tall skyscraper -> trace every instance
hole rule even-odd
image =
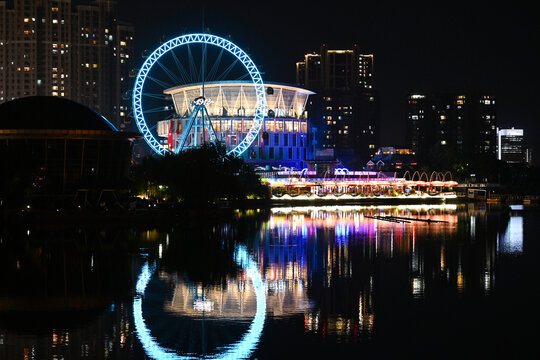
[[[408,97],[407,109],[408,113],[406,138],[408,147],[415,151],[421,164],[432,162],[437,158],[443,158],[449,161],[453,159],[465,159],[484,154],[495,156],[496,146],[496,115],[495,96],[491,95],[441,94],[413,94]]]
[[[17,98],[35,95],[44,95],[65,97],[83,104],[97,111],[109,119],[119,128],[125,128],[130,100],[123,96],[131,88],[129,72],[133,67],[133,41],[134,31],[131,25],[118,23],[118,5],[116,0],[94,0],[85,5],[73,5],[71,0],[13,0],[13,8],[8,8],[6,1],[0,1],[0,103]]]
[[[296,63],[296,75],[297,83],[303,87],[315,91],[316,95],[311,97],[307,108],[312,122],[317,129],[316,136],[317,148],[321,150],[332,150],[337,158],[346,162],[352,159],[353,165],[363,166],[375,152],[379,145],[379,123],[380,115],[378,94],[373,88],[373,78],[374,60],[373,55],[360,53],[356,46],[352,49],[342,50],[330,50],[324,44],[319,54],[314,53],[306,54],[303,61]]]

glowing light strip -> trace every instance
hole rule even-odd
[[[223,347],[224,352],[211,355],[204,356],[205,359],[230,359],[249,358],[255,347],[259,341],[264,325],[266,313],[266,304],[265,287],[256,262],[248,255],[247,249],[243,246],[237,246],[235,253],[235,260],[243,269],[248,277],[251,281],[256,296],[257,304],[255,316],[249,328],[240,341],[227,346]],[[150,266],[147,262],[143,267],[137,281],[136,288],[138,294],[134,297],[133,308],[134,319],[137,336],[146,352],[147,355],[155,359],[165,360],[192,359],[200,358],[199,356],[191,355],[179,355],[170,349],[160,346],[156,339],[152,337],[150,331],[146,325],[142,313],[142,299],[146,288],[155,269],[154,265]]]
[[[158,154],[165,155],[169,150],[160,143],[151,132],[144,117],[142,103],[143,88],[146,78],[154,64],[164,55],[175,48],[185,45],[194,43],[198,43],[214,45],[226,50],[238,59],[244,66],[250,75],[256,91],[256,107],[252,125],[248,133],[238,145],[228,152],[229,155],[239,156],[249,148],[259,133],[262,126],[266,109],[266,98],[262,78],[256,66],[247,54],[241,49],[230,41],[213,35],[205,34],[190,34],[177,37],[164,43],[148,56],[138,73],[133,90],[133,111],[137,126],[143,135],[145,140],[152,149]]]

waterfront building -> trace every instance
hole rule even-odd
[[[438,159],[444,159],[450,161],[457,159],[465,159],[480,155],[486,155],[495,157],[496,147],[496,115],[495,96],[488,94],[477,95],[461,94],[410,94],[407,100],[407,118],[406,141],[408,147],[415,151],[421,164],[428,164],[433,163]]]
[[[524,133],[523,129],[516,129],[512,128],[510,129],[497,129],[497,144],[498,148],[497,155],[498,160],[504,161],[508,163],[524,163],[528,162],[526,156],[526,154],[523,149],[523,137]]]
[[[414,171],[417,167],[417,162],[415,152],[411,149],[403,149],[391,147],[380,147],[373,157],[368,161],[365,167],[366,170],[374,170],[390,172],[395,172],[402,174],[406,171]]]
[[[362,54],[355,45],[353,49],[341,50],[332,50],[323,45],[319,54],[315,53],[306,54],[303,61],[296,63],[296,78],[299,85],[314,91],[316,95],[311,97],[308,106],[314,128],[316,128],[315,147],[320,150],[330,150],[334,152],[334,157],[351,167],[362,166],[374,153],[379,144],[379,122],[380,114],[378,93],[373,87],[373,80],[374,58],[372,54]]]
[[[44,196],[74,194],[78,189],[90,187],[111,188],[121,186],[127,177],[130,164],[133,140],[140,137],[138,133],[120,132],[111,123],[98,113],[83,105],[61,97],[47,96],[30,96],[0,104],[0,166],[2,179],[7,182],[19,176],[31,176],[28,182],[29,190],[32,194]]]
[[[311,128],[306,108],[307,98],[315,93],[298,87],[285,84],[266,82],[266,93],[267,111],[261,131],[249,149],[244,155],[249,162],[257,166],[284,167],[304,168],[306,160],[311,159],[313,154]],[[237,145],[246,135],[251,127],[255,113],[256,101],[255,87],[253,83],[242,81],[220,81],[204,83],[204,96],[210,102],[207,106],[207,110],[218,139],[229,149]],[[174,144],[173,135],[181,133],[185,128],[194,108],[192,101],[203,95],[203,87],[201,83],[180,86],[164,90],[165,94],[170,95],[174,103],[176,115],[171,119],[158,122],[158,135],[163,143],[169,150],[174,151]]]
[[[0,103],[27,96],[54,96],[67,98],[88,106],[110,119],[118,128],[123,129],[129,122],[130,97],[125,95],[132,88],[129,73],[133,68],[133,43],[134,29],[132,25],[118,22],[118,5],[116,0],[93,0],[87,5],[74,5],[71,0],[14,0],[11,8],[6,1],[0,1]]]

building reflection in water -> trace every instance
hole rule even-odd
[[[5,229],[0,236],[0,280],[3,285],[0,290],[0,359],[79,359],[83,358],[100,359],[132,359],[134,354],[143,352],[134,335],[130,301],[134,283],[134,270],[138,267],[137,258],[130,254],[142,247],[151,247],[157,234],[144,231],[139,232],[131,229],[53,226],[42,230],[16,229]]]
[[[490,294],[494,288],[497,247],[497,233],[501,225],[500,214],[488,215],[485,209],[453,205],[426,206],[275,208],[250,246],[264,280],[267,300],[267,314],[273,318],[303,316],[305,332],[346,342],[372,338],[377,324],[376,304],[389,300],[380,298],[388,295],[409,298],[411,302],[424,300],[432,294],[444,290],[455,294],[466,293]],[[174,283],[173,297],[165,306],[168,311],[197,318],[203,312],[208,319],[243,321],[254,317],[256,303],[250,284],[242,274],[227,278],[224,284],[212,286],[190,283],[162,271],[160,276]],[[427,220],[405,222],[383,221],[380,216]]]
[[[522,215],[516,211],[509,213],[471,204],[465,205],[361,207],[356,206],[277,208],[246,233],[225,224],[206,230],[213,235],[208,243],[217,244],[217,250],[203,244],[185,252],[193,235],[171,230],[76,231],[70,235],[74,240],[48,238],[37,241],[40,234],[24,229],[16,234],[2,234],[0,240],[0,263],[3,288],[0,293],[0,359],[144,358],[144,351],[136,336],[133,321],[132,295],[143,259],[127,254],[144,252],[156,262],[164,264],[172,257],[183,265],[193,262],[186,268],[159,266],[154,277],[154,282],[169,285],[161,288],[151,283],[144,316],[160,342],[158,325],[164,324],[161,314],[168,314],[177,323],[179,319],[207,320],[208,347],[211,343],[211,323],[220,323],[221,342],[238,341],[249,327],[257,312],[257,303],[253,285],[242,269],[229,269],[236,239],[244,240],[262,278],[266,298],[266,327],[270,319],[301,326],[304,335],[339,343],[364,342],[374,338],[381,326],[389,326],[388,310],[397,307],[405,309],[427,303],[437,303],[466,295],[490,296],[495,291],[497,263],[501,258],[519,256],[524,252]],[[21,329],[20,322],[36,323],[42,312],[21,314],[15,307],[23,300],[39,304],[58,304],[66,295],[71,299],[70,303],[88,307],[71,313],[72,322],[66,323],[43,320],[47,324],[38,332]],[[382,215],[431,221],[396,222],[383,220]],[[151,302],[153,295],[159,295],[159,301]],[[150,306],[159,306],[159,316]]]
[[[518,215],[512,214],[509,219],[505,233],[502,233],[499,239],[499,251],[503,253],[512,254],[521,254],[523,251],[523,217]]]
[[[465,208],[455,205],[433,206],[288,208],[274,208],[268,223],[263,226],[258,242],[254,245],[261,268],[270,287],[274,286],[276,279],[284,284],[279,289],[288,293],[280,296],[299,297],[297,301],[290,301],[291,306],[296,303],[310,305],[289,308],[288,313],[304,313],[305,332],[319,333],[322,337],[336,336],[343,341],[356,341],[364,337],[371,338],[376,324],[376,295],[387,293],[387,288],[400,289],[404,278],[408,279],[408,290],[411,301],[424,299],[427,293],[443,287],[458,293],[466,291],[478,291],[490,293],[494,284],[496,247],[495,236],[490,234],[488,223],[494,219],[488,219],[485,211],[472,210],[473,216]],[[404,217],[430,221],[393,222],[374,219],[381,216]],[[472,251],[481,252],[479,257],[463,256]],[[482,233],[482,240],[477,236],[480,228]]]

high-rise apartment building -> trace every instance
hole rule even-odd
[[[363,165],[375,152],[379,145],[379,121],[380,115],[378,94],[373,88],[373,76],[374,60],[373,55],[360,53],[356,46],[351,50],[330,50],[324,44],[319,54],[314,53],[306,54],[303,61],[296,63],[296,75],[297,83],[303,87],[315,91],[316,95],[311,97],[308,106],[308,110],[313,126],[317,129],[316,136],[316,147],[321,150],[333,149],[336,157],[342,160],[353,158]]]
[[[129,73],[133,66],[133,41],[134,31],[131,25],[118,23],[118,5],[116,0],[90,0],[87,5],[74,5],[71,0],[13,0],[13,7],[9,8],[6,1],[0,1],[0,103],[17,98],[35,95],[43,95],[63,97],[79,102],[101,113],[122,130],[129,121],[127,116],[130,105],[129,99],[122,95],[131,89]]]
[[[513,128],[509,129],[497,129],[497,158],[508,163],[526,163],[527,161],[526,153],[523,148],[523,137],[524,133],[523,129],[516,129]]]
[[[438,157],[444,156],[449,159],[465,159],[484,154],[495,156],[496,148],[496,115],[495,96],[489,95],[441,94],[413,94],[408,97],[407,108],[407,129],[406,133],[407,145],[416,153],[421,164],[428,163]]]

